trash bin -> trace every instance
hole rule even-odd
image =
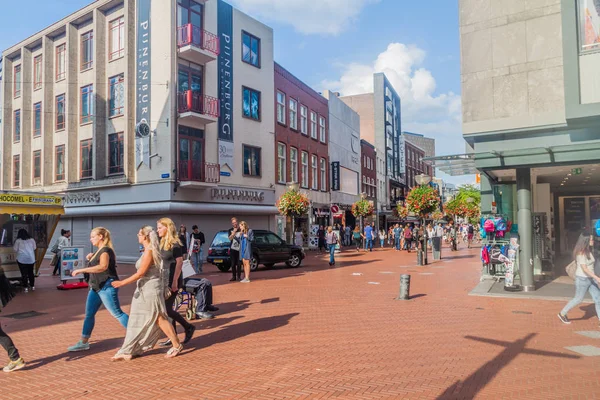
[[[440,237],[433,237],[432,240],[432,247],[433,259],[436,260],[440,260],[441,258],[442,242],[442,238]]]

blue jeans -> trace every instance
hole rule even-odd
[[[366,241],[365,250],[367,249],[372,250],[373,245],[373,241],[372,238],[367,238]]]
[[[118,289],[111,286],[112,279],[109,279],[104,285],[102,289],[97,292],[91,289],[88,293],[86,304],[85,316],[82,333],[82,337],[89,338],[93,330],[95,323],[95,316],[102,303],[112,316],[116,318],[123,327],[127,328],[128,320],[128,315],[123,312],[120,307],[118,295]]]
[[[384,239],[380,239],[380,247],[383,248],[384,246]]]
[[[198,272],[202,272],[203,260],[203,250],[201,247],[199,253],[192,253],[191,258],[192,256],[192,262],[197,273]]]
[[[575,297],[565,306],[561,312],[562,315],[566,316],[569,311],[578,305],[582,302],[587,291],[589,291],[595,304],[596,313],[598,318],[600,318],[600,289],[595,281],[591,278],[587,278],[576,276],[575,282],[575,286],[576,290]]]
[[[400,244],[401,242],[400,237],[395,237],[395,246],[396,250],[400,250]]]
[[[336,245],[334,244],[329,244],[329,252],[330,256],[329,260],[330,264],[336,263],[335,262],[335,251]]]

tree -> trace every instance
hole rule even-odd
[[[473,185],[462,185],[454,199],[448,202],[444,206],[444,210],[447,215],[452,216],[456,216],[469,219],[470,222],[474,223],[480,215],[481,194],[479,189]]]

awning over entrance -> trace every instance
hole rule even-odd
[[[423,160],[432,162],[432,166],[451,176],[472,175],[478,173],[477,168],[475,166],[475,154],[460,154],[458,155],[453,155],[430,157],[423,158]]]

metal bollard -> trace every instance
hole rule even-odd
[[[423,252],[420,248],[418,251],[417,249],[417,265],[419,266],[423,266]]]
[[[400,278],[400,285],[399,294],[396,300],[409,300],[410,294],[410,275],[406,274],[402,274]]]

